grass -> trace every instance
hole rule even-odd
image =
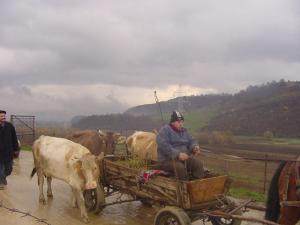
[[[264,194],[253,191],[251,191],[247,189],[243,188],[239,188],[233,187],[234,188],[230,188],[229,193],[231,196],[236,198],[243,199],[252,199],[258,202],[266,202],[266,195]]]
[[[185,121],[184,126],[193,134],[197,134],[195,133],[199,132],[199,129],[207,125],[210,119],[216,115],[218,111],[218,108],[214,106],[212,106],[212,107],[200,109],[196,111],[184,113]]]
[[[226,174],[233,178],[237,180],[243,180],[253,184],[258,184],[260,183],[260,179],[257,177],[256,177],[245,175],[240,174],[240,173],[230,171]]]
[[[136,169],[143,170],[147,169],[147,164],[146,160],[140,158],[136,156],[133,157],[126,160],[118,160],[117,162],[122,165],[130,168]]]
[[[258,186],[258,187],[262,185],[261,182],[262,184],[261,178],[257,177],[258,176],[244,175],[246,174],[230,171],[224,171],[220,168],[216,169],[215,167],[212,171],[220,175],[226,175],[230,177],[234,181],[246,182],[247,184],[247,186],[254,186],[252,187]],[[246,187],[245,189],[247,189]]]
[[[32,146],[30,145],[22,145],[21,148],[21,150],[26,151],[32,151]]]
[[[296,145],[300,145],[300,138],[275,138],[277,137],[272,138],[268,138],[260,136],[235,136],[236,143],[240,143],[243,144],[247,143],[260,144],[272,144],[276,145],[279,144]]]

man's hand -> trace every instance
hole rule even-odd
[[[180,161],[184,161],[188,159],[189,158],[188,154],[184,153],[179,153],[178,158]]]
[[[201,152],[200,147],[197,145],[193,147],[192,152],[194,155],[199,155]]]

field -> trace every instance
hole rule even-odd
[[[204,150],[202,152],[204,165],[208,168],[213,170],[221,174],[228,174],[233,180],[232,189],[231,191],[234,196],[239,197],[254,198],[259,201],[264,201],[271,180],[274,173],[278,166],[279,162],[278,160],[293,160],[296,156],[300,155],[300,147],[296,145],[291,146],[285,145],[263,144],[234,144],[225,146],[212,145],[202,146]]]

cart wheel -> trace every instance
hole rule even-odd
[[[102,184],[98,184],[96,188],[97,189],[85,190],[84,193],[83,193],[85,201],[85,205],[88,211],[92,211],[96,213],[98,213],[103,209],[103,205],[105,202],[104,192]]]
[[[155,225],[191,225],[191,221],[189,217],[182,208],[172,207],[167,206],[159,211],[156,216],[155,219]]]
[[[240,225],[242,221],[237,219],[228,219],[217,217],[211,217],[210,219],[212,224],[215,225]],[[234,214],[238,215],[241,215],[242,213],[243,212],[239,211]]]

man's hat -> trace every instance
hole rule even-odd
[[[184,121],[184,117],[183,116],[180,112],[176,111],[173,111],[171,115],[171,118],[170,122],[181,121],[181,120]]]

